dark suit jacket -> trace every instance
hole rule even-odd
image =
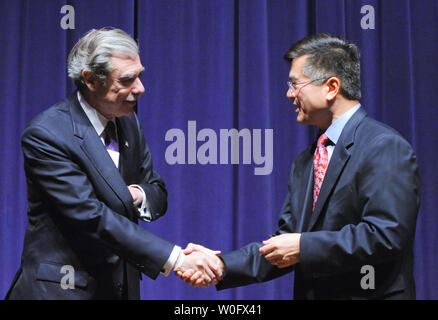
[[[300,262],[294,267],[280,269],[269,264],[258,251],[261,244],[255,243],[222,256],[226,266],[226,275],[216,288],[222,289],[266,281],[295,270],[294,299],[382,299],[386,298],[415,299],[415,288],[413,276],[413,246],[419,202],[420,185],[416,157],[410,145],[393,129],[368,117],[364,109],[359,109],[346,124],[332,155],[315,209],[312,213],[313,169],[313,159],[316,143],[299,155],[292,165],[287,197],[283,206],[276,234],[287,233],[302,233],[300,244]],[[372,274],[361,269],[367,264],[374,268],[375,289],[364,289],[361,285],[362,278],[366,277],[364,283],[371,284],[368,278]]]
[[[167,192],[163,182],[157,173],[153,171],[151,156],[136,115],[117,118],[119,137],[120,165],[117,169],[79,103],[75,94],[51,107],[33,120],[26,128],[22,136],[22,145],[28,192],[28,218],[21,264],[6,298],[17,299],[139,299],[139,278],[142,272],[155,280],[174,246],[137,225],[137,214],[127,185],[139,184],[146,193],[154,220],[165,214],[167,207]],[[60,281],[68,273],[60,273],[65,265],[74,267],[74,289],[62,289]]]

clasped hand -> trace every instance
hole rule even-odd
[[[222,260],[217,256],[222,252],[211,250],[200,245],[189,243],[183,253],[185,256],[183,264],[175,270],[176,275],[178,276],[187,283],[195,287],[201,286],[205,288],[213,284],[217,284],[223,275],[224,267]]]
[[[271,238],[262,242],[265,246],[260,247],[259,252],[264,255],[266,260],[279,268],[283,268],[291,266],[299,262],[300,242],[301,234],[297,233],[285,233]]]

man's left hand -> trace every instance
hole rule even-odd
[[[128,186],[128,189],[133,199],[133,204],[135,207],[139,207],[142,204],[143,200],[143,195],[142,191],[138,188],[133,186]]]
[[[300,244],[301,233],[286,233],[271,238],[267,240],[263,241],[264,246],[259,249],[259,252],[264,255],[266,260],[268,260],[272,264],[280,268],[283,268],[291,266],[299,262]]]

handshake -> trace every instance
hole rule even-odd
[[[220,257],[221,251],[215,251],[207,248],[201,245],[189,243],[187,247],[181,252],[176,263],[174,270],[177,276],[187,283],[195,287],[201,286],[205,288],[212,284],[216,284],[223,278],[225,271],[225,267],[224,263]],[[299,262],[299,246],[301,234],[295,233],[285,233],[270,238],[262,242],[264,245],[259,248],[259,252],[263,255],[265,259],[273,265],[279,268],[283,268],[291,266]]]
[[[200,245],[189,243],[185,249],[181,253],[176,262],[176,266],[174,270],[177,276],[187,283],[195,287],[201,286],[205,288],[213,284],[217,284],[222,278],[224,274],[224,264],[218,256],[222,251],[214,251]]]

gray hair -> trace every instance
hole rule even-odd
[[[134,39],[122,30],[116,29],[103,28],[98,30],[93,29],[88,32],[77,42],[70,52],[68,58],[68,76],[73,80],[77,87],[81,89],[85,87],[85,82],[82,76],[82,71],[85,70],[94,73],[104,87],[106,84],[107,75],[114,69],[111,63],[110,58],[114,55],[120,53],[124,53],[135,58],[139,52],[138,46]]]
[[[302,73],[312,79],[323,79],[314,83],[322,83],[332,76],[338,77],[341,83],[341,94],[348,99],[353,100],[359,100],[361,96],[360,65],[360,50],[356,45],[338,37],[328,34],[318,34],[306,37],[294,44],[284,56],[286,60],[291,62],[295,58],[306,55],[309,55],[303,67]]]

